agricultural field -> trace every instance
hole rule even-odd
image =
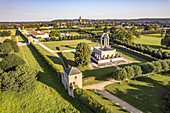
[[[144,112],[149,113],[147,112],[158,113],[162,112],[160,110],[163,105],[163,98],[167,92],[168,89],[164,86],[167,85],[170,79],[170,73],[163,73],[161,74],[157,74],[146,76],[147,77],[138,78],[135,80],[131,80],[127,82],[117,83],[112,84],[105,87],[105,89],[117,96],[128,103]]]
[[[56,41],[43,43],[44,45],[53,50],[57,50],[57,46],[58,48],[59,46],[60,50],[65,50],[76,49],[77,44],[81,42],[85,42],[89,44],[88,45],[91,47],[93,47],[93,45],[97,46],[98,43],[94,41],[96,40],[92,39],[82,39],[80,40],[72,40],[60,41]]]
[[[0,112],[49,112],[86,112],[83,107],[79,106],[81,105],[73,99],[69,97],[65,89],[62,84],[61,84],[59,79],[57,79],[57,76],[51,73],[47,67],[41,60],[39,55],[34,50],[31,46],[22,46],[24,47],[20,47],[20,53],[16,53],[23,58],[26,62],[26,63],[39,71],[38,78],[34,87],[27,91],[22,92],[10,91],[6,91],[0,94],[1,98],[0,102],[1,106],[0,108]]]
[[[92,33],[103,33],[103,31],[101,30],[99,31],[92,31]]]
[[[128,113],[128,112],[119,106],[109,100],[98,93],[97,93],[92,90],[85,90],[90,96],[100,103],[103,104],[110,109],[115,113]]]
[[[135,43],[140,44],[148,45],[155,49],[157,49],[161,48],[165,51],[168,51],[170,54],[170,49],[165,48],[165,46],[161,46],[161,39],[164,37],[161,37],[161,34],[149,34],[145,35],[141,35],[141,38],[136,38],[134,41]]]

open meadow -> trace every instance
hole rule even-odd
[[[162,107],[163,103],[163,98],[167,92],[168,89],[164,86],[167,85],[170,79],[169,73],[165,74],[161,73],[163,74],[158,74],[150,75],[145,77],[137,78],[136,80],[132,80],[120,83],[116,83],[109,85],[105,87],[106,89],[107,90],[117,96],[121,99],[127,102],[133,106],[147,113],[149,112],[156,113],[161,113],[160,108]]]
[[[98,43],[94,41],[96,40],[94,39],[82,39],[80,40],[73,40],[59,41],[47,42],[43,43],[44,45],[53,50],[57,50],[57,46],[58,48],[59,46],[60,50],[65,50],[76,49],[77,44],[81,42],[85,42],[89,44],[88,45],[91,47],[93,47],[93,45],[97,46]]]
[[[161,37],[161,34],[149,34],[145,35],[141,35],[141,38],[135,38],[134,42],[137,44],[141,44],[148,45],[155,49],[157,49],[161,48],[165,51],[169,52],[170,54],[170,49],[165,48],[165,46],[161,46],[161,39],[164,37]]]

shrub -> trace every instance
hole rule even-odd
[[[141,68],[143,72],[143,74],[151,73],[155,71],[156,67],[152,64],[154,63],[149,62],[147,63],[141,64],[139,65]]]
[[[126,70],[127,74],[127,78],[129,78],[129,79],[133,77],[134,77],[135,73],[135,72],[132,66],[126,66],[124,67]]]
[[[79,101],[84,105],[85,105],[86,108],[90,108],[94,113],[114,113],[112,111],[103,104],[99,103],[97,100],[92,97],[86,92],[82,89],[75,89],[74,94],[75,94],[75,98]]]
[[[36,70],[35,70],[29,66],[28,67],[25,63],[24,65],[19,65],[21,66],[16,67],[16,69],[12,71],[2,73],[1,77],[2,79],[2,89],[5,90],[9,90],[22,91],[28,88],[32,87],[32,86],[36,80],[36,75],[38,74]]]
[[[161,72],[162,68],[162,66],[160,62],[158,61],[153,61],[152,63],[154,64],[156,68],[155,69],[156,74],[157,73]]]
[[[132,66],[134,70],[135,75],[134,73],[135,78],[136,77],[141,76],[142,75],[142,71],[141,67],[137,65],[134,65]]]
[[[14,52],[18,52],[19,50],[19,48],[16,41],[7,39],[2,43],[10,43],[12,47],[14,50]]]
[[[162,56],[163,59],[167,59],[169,56],[167,52],[164,52]]]
[[[25,61],[18,56],[14,54],[10,54],[7,56],[5,56],[0,65],[3,70],[7,71],[11,70],[17,66],[25,63]]]
[[[117,80],[125,80],[127,77],[127,73],[126,69],[122,68],[117,68],[114,75],[114,79]]]
[[[11,52],[12,50],[13,52],[13,49],[11,45],[11,43],[7,42],[9,43],[4,43],[0,44],[0,52],[4,53],[2,54],[7,54]]]
[[[164,60],[160,60],[159,62],[161,63],[162,67],[162,71],[168,71],[169,70],[169,66],[167,62]]]

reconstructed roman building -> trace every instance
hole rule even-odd
[[[91,58],[95,63],[100,64],[111,62],[119,60],[118,58],[121,57],[121,52],[120,54],[116,53],[116,49],[112,49],[110,45],[109,47],[109,38],[108,34],[104,33],[103,34],[101,37],[101,46],[99,47],[97,46],[96,48],[94,45],[93,50],[91,57]],[[102,42],[104,39],[104,45],[103,47],[103,42]]]

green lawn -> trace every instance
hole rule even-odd
[[[80,40],[73,40],[59,41],[49,42],[43,43],[44,45],[53,50],[57,50],[58,49],[55,47],[60,47],[61,50],[64,50],[75,49],[78,43],[83,42],[84,42],[88,43],[91,48],[94,44],[95,46],[99,43],[95,42],[95,39],[82,39]]]
[[[112,110],[112,112],[117,113],[128,113],[128,112],[119,106],[109,100],[98,93],[95,92],[91,90],[85,90],[90,96],[100,103],[103,104],[108,108]]]
[[[107,90],[120,98],[125,101],[137,108],[146,113],[159,113],[161,112],[160,109],[161,108],[163,103],[162,99],[166,93],[167,91],[166,87],[165,89],[165,85],[167,85],[170,80],[170,73],[166,73],[168,74],[160,74],[150,75],[146,77],[140,78],[139,78],[136,80],[131,80],[128,82],[123,82],[122,84],[116,83],[109,85],[105,87]]]
[[[16,29],[4,29],[0,30],[1,31],[5,30],[6,31],[11,31],[11,36],[14,36],[16,32]]]
[[[92,31],[92,33],[103,33],[103,31],[101,30],[99,31]]]
[[[18,41],[24,42],[28,42],[27,41],[24,37],[20,36],[18,36]]]
[[[161,37],[161,34],[149,34],[145,35],[141,35],[141,38],[137,38],[133,41],[138,44],[150,45],[152,48],[156,49],[163,48],[163,50],[168,51],[170,54],[170,49],[168,49],[163,46],[161,46],[161,39],[164,37]]]
[[[20,55],[27,63],[27,64],[31,66],[39,71],[38,78],[38,79],[35,86],[29,90],[24,92],[6,91],[1,94],[2,100],[0,100],[0,112],[16,113],[17,112],[87,112],[80,105],[79,103],[69,96],[68,95],[65,89],[58,78],[54,75],[51,72],[43,62],[40,58],[40,56],[34,50],[31,46],[22,46],[24,47],[20,47],[20,52],[17,54]]]

